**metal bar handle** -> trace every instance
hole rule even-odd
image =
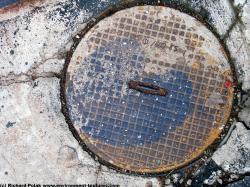
[[[143,82],[131,80],[128,83],[128,85],[129,89],[133,89],[145,94],[157,95],[162,96],[166,96],[168,92],[167,89],[161,87],[152,83],[148,82]]]

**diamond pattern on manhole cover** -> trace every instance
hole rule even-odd
[[[87,32],[75,50],[67,69],[65,87],[65,95],[66,105],[71,123],[89,149],[103,160],[117,167],[137,172],[148,172],[152,173],[166,171],[182,166],[199,156],[220,134],[229,117],[232,105],[233,96],[232,75],[228,59],[222,47],[214,35],[201,23],[192,17],[171,8],[156,6],[139,6],[119,11],[113,15],[102,20]],[[160,89],[165,90],[164,94],[159,94]]]

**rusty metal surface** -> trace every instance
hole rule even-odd
[[[71,121],[81,138],[90,150],[107,162],[117,167],[137,172],[159,172],[171,170],[184,165],[196,158],[219,136],[230,114],[233,97],[232,73],[224,50],[212,33],[201,23],[195,19],[185,14],[171,8],[155,6],[141,6],[123,10],[101,21],[86,34],[77,47],[68,66],[65,87],[66,104]],[[129,89],[128,84],[131,80],[150,83],[166,90],[168,94],[146,94],[135,89]]]
[[[0,2],[0,21],[7,20],[17,16],[27,11],[32,10],[32,8],[42,6],[45,1],[46,0],[5,0],[2,2]]]

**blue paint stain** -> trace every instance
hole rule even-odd
[[[127,39],[117,39],[117,40],[99,48],[98,50],[91,54],[89,58],[86,58],[84,64],[88,64],[88,70],[85,68],[80,69],[73,82],[70,82],[67,91],[67,97],[70,114],[73,123],[82,124],[81,130],[86,133],[97,139],[109,143],[107,144],[122,146],[136,145],[155,142],[159,140],[162,136],[166,136],[168,132],[173,131],[179,126],[183,125],[183,123],[192,110],[193,106],[192,101],[192,83],[188,79],[187,74],[183,72],[174,70],[169,71],[166,75],[146,74],[142,74],[145,65],[144,60],[144,55],[140,48],[140,45],[135,40]],[[153,83],[169,90],[168,96],[160,96],[144,94],[133,90],[126,89],[126,94],[122,94],[122,88],[127,87],[126,72],[131,71],[130,79]],[[83,84],[77,78],[85,72],[92,81],[88,81]],[[124,62],[121,51],[125,51],[130,48],[133,49]],[[81,85],[80,90],[73,85],[77,83]],[[96,77],[104,75],[101,79],[96,79]],[[100,92],[107,94],[105,96],[101,96]],[[79,119],[79,113],[83,117]],[[91,97],[91,101],[87,100]],[[72,111],[77,111],[77,114]]]
[[[1,0],[0,3],[0,8],[1,8],[11,5],[20,1],[21,0]]]
[[[67,14],[71,14],[72,16],[72,12],[74,14],[71,9],[74,4],[76,4],[78,8],[77,10],[79,11],[81,9],[85,9],[89,12],[94,12],[97,14],[98,14],[102,11],[109,6],[114,5],[119,2],[118,0],[106,1],[105,2],[100,0],[71,0],[67,3],[64,3],[63,5],[63,9],[56,9],[56,11],[60,12],[60,15],[63,16]],[[19,3],[21,1],[19,0],[0,0],[0,8],[11,5],[15,3]]]
[[[89,12],[93,12],[95,14],[94,16],[99,14],[103,11],[109,6],[115,5],[121,1],[119,0],[112,0],[106,1],[98,0],[92,1],[94,0],[74,0],[78,7],[79,6],[81,8],[87,8],[88,13]]]
[[[95,16],[101,13],[110,6],[114,5],[118,2],[120,2],[118,0],[106,1],[105,2],[100,0],[68,0],[70,1],[58,3],[60,6],[49,13],[49,17],[51,20],[59,18],[55,18],[55,15],[60,15],[60,20],[64,22],[64,24],[68,27],[75,27],[75,21],[82,13],[86,13],[90,15],[91,16]]]
[[[15,123],[16,125],[16,122],[8,122],[6,125],[7,128],[13,127]]]

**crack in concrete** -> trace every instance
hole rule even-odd
[[[44,74],[31,75],[29,74],[24,73],[16,75],[15,74],[11,75],[14,77],[7,76],[3,77],[0,78],[0,86],[9,86],[14,84],[29,83],[35,81],[36,79],[43,78],[56,78],[60,79],[61,77],[61,75],[57,73],[53,72],[44,72]]]
[[[102,171],[102,165],[100,164],[97,168],[96,173],[95,171],[96,175],[96,185],[98,182],[98,178],[100,174]]]
[[[231,25],[229,27],[225,34],[221,37],[222,41],[224,41],[228,39],[230,35],[230,34],[237,24],[241,25],[239,27],[241,33],[244,34],[243,28],[245,27],[244,22],[243,24],[242,19],[240,15],[243,9],[247,2],[247,0],[245,0],[244,4],[242,6],[238,5],[237,7],[234,5],[232,1],[229,1],[229,3],[235,14],[235,18]],[[245,41],[246,43],[245,39],[246,40],[244,36],[244,43]]]
[[[0,86],[9,86],[13,84],[26,83],[34,81],[39,78],[56,78],[60,79],[61,78],[61,74],[62,70],[61,68],[59,73],[51,71],[46,72],[46,71],[39,73],[37,72],[40,66],[44,65],[44,64],[50,60],[60,60],[65,59],[65,53],[61,52],[61,53],[56,54],[51,57],[44,59],[42,59],[42,61],[40,63],[34,64],[34,66],[30,68],[27,72],[18,74],[15,74],[12,72],[4,76],[0,76]]]
[[[241,14],[244,7],[247,3],[247,0],[245,0],[245,2],[241,5],[235,6],[232,1],[229,1],[229,3],[235,14],[235,18],[231,25],[229,27],[225,34],[222,37],[223,42],[224,40],[228,39],[229,36],[231,32],[237,23],[241,26],[240,29],[241,33],[244,33],[242,27],[245,27],[244,22],[243,24],[242,19],[240,15]]]
[[[13,166],[9,161],[4,155],[5,154],[1,154],[1,155],[3,159],[4,160],[5,160],[10,167],[13,172],[14,177],[16,177],[16,171],[14,167]]]

